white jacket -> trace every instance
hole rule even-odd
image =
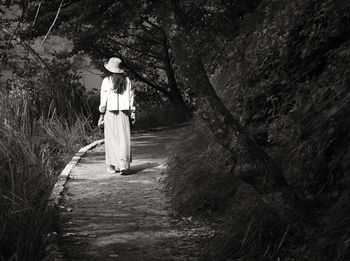
[[[133,106],[134,100],[134,94],[132,89],[131,88],[131,84],[130,79],[126,76],[127,87],[124,93],[120,94],[117,93],[112,90],[113,86],[110,77],[105,77],[102,82],[101,88],[100,101],[99,111],[104,114],[106,110],[110,111],[123,110],[130,110],[131,112],[135,112],[135,107]]]

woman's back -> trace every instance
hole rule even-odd
[[[111,111],[118,110],[129,110],[133,103],[133,97],[131,91],[131,86],[129,78],[123,73],[115,73],[110,76],[103,79],[102,83],[101,92],[101,105],[105,105],[107,110]]]
[[[127,76],[123,73],[115,73],[110,76],[109,77],[112,84],[113,85],[112,88],[113,91],[118,93],[119,94],[123,94],[125,91],[127,87]]]

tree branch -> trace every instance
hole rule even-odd
[[[123,33],[129,36],[133,37],[142,41],[143,42],[148,42],[156,44],[161,44],[161,42],[154,39],[146,38],[141,37],[130,33],[126,31],[124,32]]]
[[[130,49],[140,53],[147,56],[151,57],[158,60],[163,60],[163,58],[146,52],[131,46],[120,42],[114,39],[110,38],[105,38],[108,40],[118,45],[123,46]]]
[[[57,19],[61,9],[62,5],[64,1],[65,0],[62,0],[60,4],[55,17],[53,22],[50,27],[41,44],[42,46],[46,40],[46,39],[51,31]]]
[[[143,76],[134,69],[132,63],[125,58],[126,57],[121,57],[126,68],[139,80],[143,82],[153,88],[161,92],[166,95],[168,94],[167,89],[155,83]]]
[[[131,61],[126,57],[122,55],[119,51],[115,50],[114,50],[122,61],[124,65],[135,77],[137,79],[151,87],[161,92],[166,95],[168,94],[167,90],[166,88],[162,86],[157,84],[141,75],[135,68],[135,67]],[[115,54],[111,52],[105,53],[107,52],[104,52],[94,44],[91,45],[93,49],[102,55],[106,57],[110,57],[115,55]]]
[[[158,25],[152,22],[147,18],[144,17],[143,20],[144,18],[144,22],[148,23],[150,25],[160,31],[161,31],[164,29],[162,28]]]
[[[42,3],[42,1],[40,1],[38,5],[34,19],[31,27],[31,35],[33,30],[33,29],[37,20],[38,16]]]
[[[160,33],[153,28],[148,26],[143,23],[141,23],[142,29],[152,37],[160,41],[162,40],[161,37],[158,37],[157,34]],[[151,33],[152,32],[154,33]]]
[[[50,73],[51,74],[52,74],[51,70],[49,66],[43,58],[27,43],[23,41],[18,37],[14,39],[18,44],[22,45],[26,50],[26,47],[29,51],[37,60],[38,61],[45,66]],[[3,28],[2,30],[7,34],[11,34],[7,29]]]

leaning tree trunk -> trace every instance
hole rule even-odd
[[[179,90],[177,88],[173,88],[170,84],[169,87],[170,91],[166,92],[165,95],[169,100],[173,107],[176,112],[177,116],[180,121],[184,121],[188,119],[190,117],[191,113],[183,99],[181,95]]]
[[[163,45],[164,53],[164,69],[166,73],[168,85],[167,96],[169,100],[172,104],[179,114],[181,120],[185,120],[190,117],[191,113],[182,96],[177,83],[174,71],[174,69],[171,62],[171,58],[169,52],[169,48],[166,35],[164,31]]]
[[[300,217],[305,221],[313,222],[313,215],[309,208],[300,200],[296,194],[287,183],[281,171],[271,157],[262,149],[233,116],[225,106],[217,95],[206,74],[199,52],[195,46],[195,42],[190,32],[186,27],[182,11],[178,7],[175,0],[163,0],[158,2],[158,15],[164,28],[171,47],[174,52],[175,59],[180,68],[182,76],[186,84],[190,89],[191,102],[195,110],[204,121],[213,133],[220,144],[231,152],[233,156],[237,161],[233,172],[244,182],[249,183],[270,206],[275,207],[279,210],[283,207],[291,211],[296,217]]]

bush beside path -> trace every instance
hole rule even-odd
[[[132,138],[133,161],[129,175],[123,176],[117,173],[107,173],[107,168],[104,162],[105,158],[103,145],[97,147],[87,153],[73,170],[67,184],[61,205],[60,217],[62,229],[59,238],[59,246],[63,256],[63,260],[155,260],[198,260],[204,247],[201,243],[211,235],[211,231],[205,224],[191,221],[191,219],[175,218],[167,206],[166,199],[162,192],[162,186],[161,181],[165,175],[166,145],[179,136],[180,129],[150,133],[140,134]]]

